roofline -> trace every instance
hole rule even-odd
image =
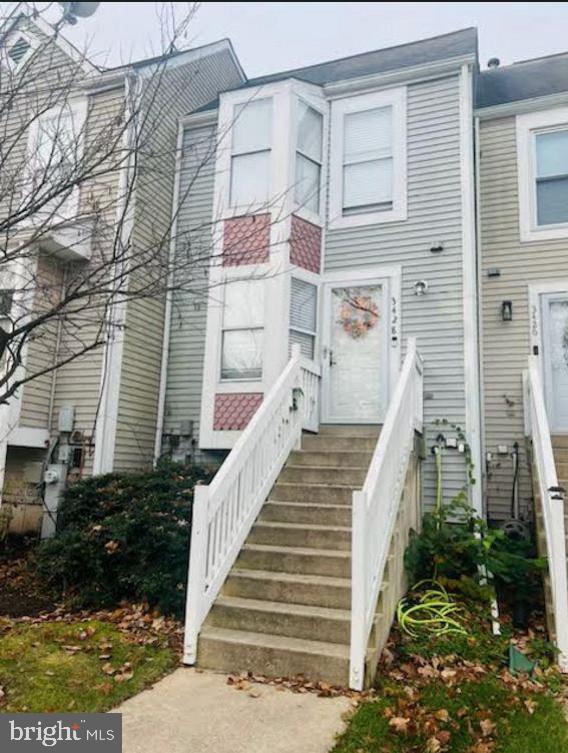
[[[105,69],[102,73],[120,75],[121,72],[132,70],[139,70],[158,66],[163,63],[169,68],[175,67],[185,64],[193,59],[197,59],[211,55],[224,50],[228,51],[237,70],[243,81],[247,81],[246,75],[236,54],[230,39],[224,38],[217,41],[179,51],[169,55],[164,54]]]
[[[392,85],[406,81],[412,81],[428,79],[452,72],[468,64],[475,64],[477,60],[475,54],[442,59],[438,61],[395,69],[391,71],[377,73],[355,78],[341,80],[323,85],[323,90],[326,96],[330,99],[341,97],[356,91],[363,91],[379,87]]]
[[[275,76],[282,77],[291,78],[298,77],[293,75],[303,71],[308,71],[314,68],[318,68],[323,65],[330,64],[356,59],[370,54],[389,51],[405,47],[409,47],[436,39],[440,39],[467,31],[475,31],[477,35],[477,27],[471,26],[442,34],[424,38],[410,42],[393,45],[389,47],[379,48],[347,56],[326,60],[306,66],[266,74],[254,77],[248,81],[253,86],[258,79],[270,78]],[[270,80],[265,83],[272,83]]]
[[[181,128],[188,127],[190,128],[205,125],[210,123],[212,124],[217,122],[219,110],[217,107],[206,111],[191,113],[180,118],[179,123]]]
[[[82,69],[85,73],[90,75],[100,73],[100,68],[94,64],[73,44],[69,41],[60,33],[54,34],[55,28],[48,22],[26,2],[19,2],[14,8],[4,23],[5,28],[1,28],[0,32],[4,37],[9,34],[12,28],[22,15],[32,23],[36,25],[43,34],[49,37],[70,57],[76,62],[79,62]]]
[[[486,120],[505,117],[518,114],[568,105],[568,91],[536,97],[530,98],[478,108],[474,109],[474,116],[480,120]]]

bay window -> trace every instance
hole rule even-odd
[[[317,286],[297,278],[291,279],[290,326],[290,347],[294,344],[299,344],[303,356],[312,360],[315,356],[315,349],[317,318]]]
[[[296,131],[297,135],[296,148],[296,161],[295,201],[298,206],[318,215],[320,211],[320,194],[322,159],[323,118],[322,114],[301,100],[297,100]]]
[[[248,207],[266,203],[270,195],[270,164],[272,132],[272,98],[256,99],[233,107],[231,156],[230,200],[231,206]]]
[[[264,284],[262,280],[234,280],[226,282],[224,294],[221,359],[221,380],[260,380],[262,376],[264,311]]]
[[[403,88],[338,100],[332,103],[330,198],[330,223],[332,227],[406,220],[406,93]]]

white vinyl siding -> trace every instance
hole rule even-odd
[[[407,172],[408,214],[407,221],[327,230],[325,238],[325,272],[358,269],[371,271],[379,266],[400,265],[402,276],[401,333],[403,344],[411,336],[417,336],[418,346],[425,359],[424,386],[425,439],[427,448],[431,447],[439,430],[434,420],[445,418],[465,428],[463,285],[462,231],[461,222],[461,177],[459,111],[459,78],[451,77],[407,86]],[[444,495],[447,500],[460,489],[465,479],[463,459],[458,453],[447,452],[444,458]],[[427,505],[433,502],[436,479],[432,453],[427,452],[423,473],[424,498]],[[421,297],[414,295],[414,282],[425,279],[429,284],[428,293]],[[431,254],[429,248],[433,239],[444,239],[444,252],[437,255]]]

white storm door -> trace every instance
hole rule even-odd
[[[546,295],[542,296],[542,307],[543,339],[542,345],[543,355],[544,379],[548,418],[551,432],[568,433],[568,293]]]
[[[386,413],[388,385],[388,366],[386,301],[389,297],[385,294],[386,282],[341,283],[328,283],[325,287],[324,314],[324,330],[322,382],[323,394],[323,421],[332,423],[375,424],[383,422]]]

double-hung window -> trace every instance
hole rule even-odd
[[[321,113],[301,100],[297,100],[296,130],[297,134],[296,149],[296,160],[295,203],[300,207],[316,215],[320,214],[320,196],[322,156],[323,118]]]
[[[230,199],[231,206],[247,209],[268,203],[270,195],[270,166],[272,131],[272,98],[264,98],[237,105],[233,108],[231,155]]]
[[[86,112],[86,103],[66,104],[60,108],[55,108],[41,115],[36,122],[30,136],[30,154],[26,190],[26,199],[42,205],[40,214],[43,220],[46,215],[56,220],[69,219],[77,214],[79,201],[79,186],[76,180],[81,173],[80,165],[83,154],[84,129]],[[50,196],[54,198],[44,203]]]
[[[404,88],[339,100],[332,104],[331,159],[330,222],[332,226],[367,224],[406,219],[406,98]]]
[[[315,351],[317,317],[317,286],[306,281],[296,278],[291,278],[290,330],[290,345],[299,344],[303,356],[309,359],[314,359]]]
[[[221,365],[221,380],[258,380],[262,379],[264,310],[264,282],[260,280],[229,280],[225,286],[224,296]]]
[[[521,241],[533,241],[568,237],[568,108],[555,108],[557,109],[524,114],[517,116],[517,152],[519,191],[519,221]]]
[[[535,134],[535,148],[536,168],[535,172],[536,204],[536,218],[538,227],[568,223],[568,128]]]

